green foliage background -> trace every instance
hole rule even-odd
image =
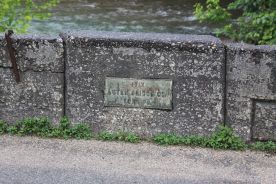
[[[22,33],[26,32],[29,26],[31,21],[34,19],[44,19],[48,18],[51,14],[49,13],[49,9],[57,5],[58,1],[59,0],[43,0],[39,1],[31,0],[0,0],[0,32],[4,32],[7,30],[12,30],[16,32],[17,33]]]
[[[238,40],[243,41],[250,43],[257,44],[276,44],[276,0],[236,0],[233,2],[228,4],[225,8],[220,6],[220,0],[207,0],[205,5],[199,4],[198,2],[195,6],[195,10],[194,13],[198,19],[202,22],[214,22],[219,24],[223,27],[216,31],[217,34],[225,36],[234,40]]]

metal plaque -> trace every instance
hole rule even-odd
[[[123,78],[115,78],[107,77],[105,81],[104,102],[105,106],[131,107],[136,108],[144,108],[161,109],[165,109],[172,110],[172,80],[166,79],[145,79]]]

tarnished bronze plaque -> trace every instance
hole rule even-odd
[[[105,89],[104,102],[105,106],[111,106],[128,107],[141,108],[164,109],[172,110],[172,80],[166,79],[145,79],[123,78],[115,78],[107,77],[105,81]]]

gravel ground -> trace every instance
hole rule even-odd
[[[117,183],[121,184],[140,183],[145,184],[162,183],[170,183],[174,184],[181,183],[196,183],[200,184],[209,183],[276,183],[276,155],[271,155],[261,152],[243,151],[245,152],[227,151],[217,151],[209,149],[195,148],[175,146],[166,147],[155,145],[150,143],[132,144],[117,142],[104,142],[93,140],[87,141],[73,140],[42,139],[34,137],[15,137],[6,135],[0,137],[0,184],[6,184],[15,183],[22,184],[76,183],[80,184],[89,183],[105,183],[110,184]]]

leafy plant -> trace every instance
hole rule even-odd
[[[216,149],[228,149],[237,150],[241,150],[245,148],[245,144],[241,139],[241,138],[235,135],[234,134],[232,129],[228,127],[224,126],[221,125],[216,132],[212,134],[212,135],[209,139],[207,146]]]
[[[221,7],[220,0],[207,0],[205,5],[198,3],[195,5],[195,9],[194,14],[198,18],[200,22],[213,22],[220,23],[221,28],[216,31],[217,34],[231,38],[231,39],[243,41],[250,43],[257,44],[275,44],[276,42],[276,2],[275,0],[256,0],[252,1],[248,0],[236,0],[233,2],[228,4],[226,8]]]
[[[271,141],[263,142],[257,141],[259,142],[256,142],[250,145],[250,148],[254,150],[266,151],[271,152],[276,152],[276,143],[275,143]]]
[[[22,120],[15,124],[16,129],[13,129],[17,131],[18,132],[13,132],[19,135],[32,135],[43,136],[47,136],[47,135],[51,129],[51,125],[49,120],[47,118],[43,117],[44,118],[27,118]]]
[[[242,150],[246,148],[249,148],[253,150],[267,151],[270,152],[276,152],[276,143],[271,141],[263,142],[257,142],[247,145],[237,136],[234,134],[232,129],[226,126],[221,125],[210,137],[206,137],[194,135],[188,136],[181,136],[173,134],[166,134],[162,133],[152,137],[152,141],[156,142],[157,144],[164,145],[187,145],[192,146],[207,147],[215,149],[219,149]],[[88,124],[83,123],[79,123],[72,126],[68,118],[64,117],[62,118],[57,126],[53,126],[49,120],[44,117],[40,118],[27,118],[17,122],[16,124],[10,126],[6,123],[0,119],[0,134],[8,133],[12,135],[18,135],[22,136],[29,135],[33,135],[43,137],[48,137],[70,139],[68,138],[85,139],[92,139],[92,132]],[[97,134],[97,139],[105,141],[122,141],[126,142],[137,143],[141,141],[141,138],[135,134],[121,131],[117,132],[110,132],[104,131]]]
[[[68,138],[85,139],[91,139],[92,137],[92,133],[90,128],[87,124],[83,123],[80,123],[73,126],[71,126],[71,124],[68,118],[67,117],[63,117],[60,121],[58,126],[57,127],[53,127],[47,136],[50,137],[59,138],[70,139]]]
[[[42,118],[27,118],[20,121],[13,125],[9,126],[8,126],[2,121],[0,121],[0,131],[3,130],[3,133],[8,133],[12,135],[17,135],[24,136],[33,135],[43,137],[63,138],[66,139],[72,138],[81,139],[89,139],[92,137],[92,133],[90,128],[87,124],[81,123],[75,125],[71,127],[70,121],[67,117],[63,117],[60,121],[58,126],[53,126],[50,121],[46,118],[44,117],[40,117]]]
[[[140,142],[141,139],[136,135],[132,133],[122,132],[113,132],[115,133],[104,131],[99,133],[97,138],[100,140],[107,141],[122,141],[127,142],[136,143]]]
[[[100,132],[97,137],[99,140],[107,141],[111,141],[115,139],[114,136],[114,134],[106,131],[102,131],[104,132]]]
[[[182,144],[186,145],[197,146],[203,147],[207,147],[209,139],[208,141],[208,137],[199,136],[193,135],[192,135],[190,136],[183,137],[182,142]]]
[[[163,145],[181,145],[179,144],[185,145],[196,146],[200,146],[204,147],[207,145],[208,141],[208,139],[204,137],[192,135],[193,136],[181,136],[173,134],[160,134],[153,137],[152,140],[158,144]]]
[[[18,133],[18,129],[15,125],[11,125],[13,126],[9,126],[7,129],[7,132],[12,135],[16,135]]]
[[[6,133],[7,131],[8,126],[7,123],[1,120],[0,121],[0,135]]]
[[[157,143],[163,145],[188,145],[192,146],[209,147],[215,149],[225,149],[240,150],[245,148],[245,144],[239,137],[235,136],[232,129],[228,127],[224,126],[219,126],[218,130],[209,137],[195,136],[196,135],[188,136],[182,136],[171,134],[160,134],[153,137],[152,140]]]
[[[153,137],[153,141],[161,145],[175,145],[182,144],[183,142],[183,137],[175,135],[176,134],[160,134],[158,135],[157,135]]]
[[[71,131],[70,122],[68,118],[67,117],[63,117],[60,121],[59,124],[58,129],[57,127],[56,133],[59,133],[59,135],[57,134],[58,137],[64,137],[62,138],[67,139],[71,137]]]
[[[1,0],[0,3],[0,32],[4,32],[7,30],[13,30],[18,33],[25,33],[29,26],[31,21],[34,19],[44,19],[48,18],[51,14],[49,13],[49,9],[57,5],[58,1],[59,0],[43,0],[39,1],[33,0]]]
[[[60,126],[58,126],[60,130],[66,130],[70,129],[70,123],[69,118],[65,117],[64,117],[60,120],[59,125]]]
[[[67,135],[67,137],[63,135],[63,133],[59,128],[55,127],[53,127],[49,133],[48,132],[47,137],[56,138],[64,138],[68,139],[69,138]]]
[[[137,143],[140,142],[141,139],[136,135],[132,133],[127,133],[124,139],[125,142]]]
[[[72,138],[81,139],[91,139],[92,135],[90,127],[87,124],[81,123],[79,124],[78,124],[73,127],[72,128],[70,134],[70,135]]]

